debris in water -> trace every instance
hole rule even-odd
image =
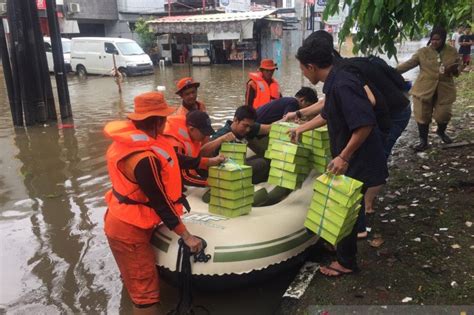
[[[419,237],[415,238],[412,240],[416,242],[421,242],[421,238]]]
[[[413,299],[410,297],[406,297],[400,302],[405,303],[407,303],[412,301]]]
[[[421,152],[417,153],[417,156],[420,158],[424,159],[428,159],[428,154],[424,152]]]
[[[467,227],[471,227],[473,223],[470,221],[466,221],[465,224]]]
[[[462,247],[458,244],[454,244],[450,246],[454,249],[459,249]]]
[[[410,213],[409,216],[410,217],[415,217],[415,214],[414,213]]]
[[[425,165],[422,165],[422,168],[425,170],[430,170],[430,167]]]
[[[452,281],[451,283],[451,287],[453,288],[457,288],[459,286],[457,282],[456,281]]]
[[[421,174],[425,177],[430,177],[436,174],[433,172],[429,172],[427,173],[426,173]]]
[[[409,207],[402,205],[398,205],[397,208],[401,210],[406,209]]]
[[[448,231],[448,228],[439,228],[439,231]]]

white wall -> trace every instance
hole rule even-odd
[[[166,0],[118,0],[117,3],[118,7],[118,11],[122,13],[142,13],[149,14],[161,12],[164,12],[164,5]]]

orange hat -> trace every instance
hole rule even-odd
[[[132,120],[143,120],[153,116],[164,117],[169,115],[176,111],[177,108],[169,107],[164,98],[163,93],[154,91],[152,92],[147,92],[139,95],[134,98],[134,112],[127,115],[128,118]]]
[[[269,59],[262,59],[260,65],[259,69],[272,70],[278,69],[277,64],[274,63],[273,60]]]
[[[200,86],[200,84],[199,82],[195,82],[192,77],[187,77],[180,79],[176,85],[177,87],[177,91],[174,93],[179,94],[183,91],[181,90],[183,90],[190,87],[196,87],[196,88]]]

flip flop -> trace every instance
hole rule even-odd
[[[368,232],[366,231],[364,232],[358,232],[357,234],[357,238],[358,240],[362,240],[367,239],[368,235]]]
[[[348,272],[343,271],[339,269],[332,267],[329,265],[325,266],[322,266],[325,268],[335,272],[336,274],[331,275],[323,273],[320,268],[320,273],[325,276],[328,277],[335,278],[340,277],[346,275],[351,275],[356,274],[358,270],[352,270]]]

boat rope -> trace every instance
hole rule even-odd
[[[332,188],[333,181],[336,176],[337,175],[332,174],[332,176],[328,186],[328,192],[327,192],[324,204],[323,213],[322,213],[320,222],[318,230],[316,234],[319,236],[321,235],[322,228],[323,226],[323,222],[325,218],[326,208],[327,210],[327,204],[329,197],[330,192]]]
[[[206,314],[210,314],[209,310],[203,306],[199,305],[193,307],[192,303],[193,299],[192,294],[192,280],[191,257],[192,256],[194,257],[194,262],[208,262],[211,258],[211,254],[205,254],[205,250],[207,246],[206,241],[196,235],[202,242],[202,250],[192,255],[191,250],[185,243],[181,237],[178,241],[179,246],[176,266],[176,270],[178,273],[178,292],[179,296],[178,303],[175,309],[167,313],[167,315],[192,315],[196,314],[195,309],[202,309]]]

